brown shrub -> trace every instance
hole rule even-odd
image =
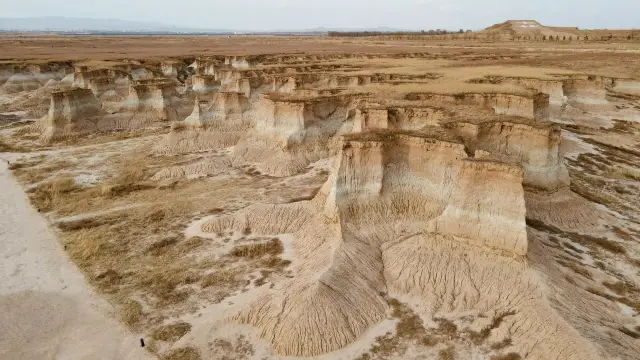
[[[238,283],[243,281],[237,279],[237,273],[233,271],[227,270],[220,270],[210,274],[203,277],[200,284],[202,288],[206,288],[214,286],[218,287]]]
[[[122,320],[128,325],[134,328],[136,328],[139,324],[144,315],[141,304],[134,300],[128,300],[124,305],[122,309]]]
[[[503,355],[499,355],[493,356],[489,359],[492,360],[519,360],[523,358],[517,353],[512,353],[514,352]]]
[[[627,292],[627,287],[625,283],[620,281],[615,283],[603,282],[603,285],[609,289],[610,290],[619,295],[625,295]]]
[[[65,195],[77,190],[78,188],[74,183],[73,178],[65,177],[58,177],[52,180],[42,183],[29,191],[31,201],[39,210],[47,212],[53,209],[58,203],[62,202]]]
[[[155,329],[151,334],[152,339],[168,342],[174,342],[178,340],[188,333],[191,329],[191,325],[188,323],[180,321],[172,324],[166,325],[160,327]]]
[[[162,360],[201,360],[201,357],[199,351],[192,347],[186,347],[182,348],[171,350],[162,356]]]
[[[251,258],[253,259],[261,257],[265,255],[269,255],[274,256],[280,255],[284,250],[283,246],[280,240],[276,238],[274,238],[266,242],[254,244],[244,245],[240,245],[233,248],[229,255],[236,257]]]
[[[455,360],[455,348],[452,346],[445,349],[439,351],[438,358],[440,360]]]

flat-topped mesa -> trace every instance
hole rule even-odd
[[[561,132],[559,126],[551,124],[533,123],[506,121],[490,121],[477,123],[461,122],[444,123],[443,127],[464,140],[468,150],[473,151],[480,150],[509,157],[521,164],[524,171],[524,185],[534,188],[549,191],[553,191],[570,186],[570,181],[568,171],[564,163],[564,158],[560,152]]]
[[[564,94],[567,98],[569,104],[574,107],[586,109],[597,109],[608,105],[609,103],[606,98],[606,94],[605,79],[600,76],[592,76],[588,75],[580,76],[575,75],[568,79],[563,80],[563,88]]]
[[[400,223],[411,224],[408,232],[425,231],[448,235],[460,241],[523,255],[527,252],[524,193],[522,185],[523,171],[517,164],[470,157],[465,150],[465,145],[440,134],[424,134],[385,131],[345,135],[334,185],[326,205],[327,215],[336,210],[339,218],[352,224],[374,223],[392,228]],[[395,213],[376,213],[375,209],[394,209]]]
[[[97,131],[98,127],[98,123],[106,114],[102,109],[97,99],[91,90],[80,88],[75,88],[69,90],[54,92],[51,97],[49,113],[42,118],[37,125],[41,130],[41,139],[45,142],[52,142]]]
[[[493,109],[496,115],[501,115],[518,116],[530,119],[541,120],[546,120],[549,116],[549,94],[537,93],[533,95],[508,94],[504,93],[471,93],[449,94],[421,93],[411,93],[406,95],[406,100],[429,100],[437,102],[476,106],[488,109]]]
[[[193,75],[191,78],[192,85],[192,89],[195,93],[200,94],[209,94],[218,91],[220,88],[220,82],[216,80],[215,75]]]
[[[177,110],[173,107],[177,97],[176,87],[174,83],[161,79],[155,79],[146,81],[138,81],[131,85],[128,100],[129,110],[136,114],[132,120],[145,123],[159,121],[175,121],[179,120]]]
[[[407,130],[418,130],[426,126],[439,126],[440,122],[444,116],[444,112],[441,108],[426,106],[417,106],[397,107],[367,107],[355,109],[350,115],[354,119],[353,132],[364,132],[369,130],[384,129]]]

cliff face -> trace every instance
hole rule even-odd
[[[220,82],[217,81],[213,75],[193,75],[191,78],[192,85],[192,89],[195,93],[200,94],[208,94],[216,92],[220,87]]]
[[[52,93],[49,112],[40,122],[38,126],[42,129],[41,139],[46,142],[50,142],[97,131],[99,121],[106,115],[91,90],[87,89],[76,88],[71,90]]]
[[[605,80],[599,76],[576,76],[563,81],[563,89],[565,96],[567,96],[569,104],[575,107],[587,109],[598,108],[608,105],[606,98]]]
[[[530,119],[541,120],[548,119],[549,113],[549,94],[539,93],[532,96],[492,93],[467,93],[451,95],[447,94],[425,94],[415,93],[406,95],[407,100],[431,100],[437,102],[464,105],[476,106],[492,110],[498,115],[518,116]]]
[[[157,121],[179,121],[178,113],[174,107],[177,96],[175,85],[172,83],[159,80],[154,82],[144,83],[137,83],[130,86],[130,92],[128,100],[129,110],[135,114],[131,122],[136,122],[145,123]]]
[[[183,121],[176,122],[172,126],[172,131],[159,143],[153,148],[156,153],[170,155],[213,150],[233,146],[254,127],[253,119],[248,112],[250,108],[248,100],[243,94],[216,92],[213,101],[209,108],[202,108],[199,95],[196,97],[192,113]]]
[[[234,321],[256,327],[259,335],[279,354],[293,356],[315,356],[337,350],[349,344],[386,317],[387,305],[382,295],[390,291],[423,299],[426,317],[438,312],[468,311],[487,314],[505,307],[503,298],[494,296],[496,291],[513,296],[526,290],[527,296],[506,306],[516,314],[507,321],[517,323],[525,322],[538,330],[510,333],[515,344],[521,344],[542,329],[569,329],[568,325],[549,315],[552,311],[534,277],[528,275],[525,264],[511,258],[525,255],[528,246],[527,241],[522,169],[505,162],[469,156],[462,143],[422,135],[385,132],[346,135],[332,176],[314,199],[306,202],[278,205],[254,205],[238,213],[214,218],[203,225],[202,230],[213,233],[250,228],[255,234],[292,234],[296,281],[289,282],[277,291],[265,293],[233,316]],[[554,351],[546,347],[531,351],[543,359]],[[580,353],[583,342],[577,341],[574,351]],[[563,340],[550,340],[559,345]]]
[[[274,176],[290,176],[307,167],[309,163],[334,155],[337,150],[337,142],[336,135],[351,132],[352,122],[347,120],[348,112],[355,107],[358,101],[357,97],[349,96],[320,97],[306,100],[282,99],[263,95],[256,104],[251,116],[255,120],[256,126],[254,131],[234,148],[234,155],[238,163],[248,162],[257,164],[258,169],[262,172]]]
[[[247,97],[243,93],[233,92],[216,92],[212,104],[207,111],[207,116],[223,120],[230,116],[235,115],[240,116],[250,108],[250,105]]]
[[[569,186],[569,175],[559,150],[561,139],[560,128],[554,125],[548,125],[536,127],[531,125],[505,122],[501,121],[476,124],[464,123],[452,123],[445,126],[455,134],[463,138],[470,151],[482,150],[495,154],[500,154],[511,158],[522,165],[524,172],[524,185],[546,190],[555,190]]]
[[[226,57],[225,60],[225,65],[229,65],[234,68],[245,69],[250,67],[250,64],[245,57],[238,57],[234,56],[232,57]]]
[[[412,130],[418,130],[427,126],[439,126],[444,114],[442,110],[434,107],[418,106],[414,107],[400,107],[378,108],[368,108],[356,109],[353,115],[354,127],[353,132],[363,132],[368,130],[381,129]]]
[[[525,217],[524,192],[522,186],[523,172],[517,165],[470,157],[466,153],[464,144],[408,134],[397,134],[383,132],[346,136],[332,196],[340,219],[352,223],[366,223],[381,216],[373,209],[391,208],[398,212],[377,221],[405,221],[412,224],[410,228],[422,227],[426,230],[453,236],[462,241],[524,255],[527,249]]]

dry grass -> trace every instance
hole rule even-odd
[[[572,270],[572,271],[589,279],[593,279],[592,275],[587,269],[582,266],[575,263],[571,263],[564,261],[561,260],[557,262],[566,267]]]
[[[77,185],[75,185],[73,178],[67,177],[57,177],[52,180],[40,184],[36,187],[28,191],[30,199],[37,209],[45,212],[49,211],[63,203],[67,199],[67,195],[79,189]]]
[[[250,358],[255,352],[251,344],[241,335],[232,341],[224,339],[215,339],[213,342],[213,348],[215,351],[214,359],[225,360],[245,360]]]
[[[248,258],[254,259],[265,256],[265,255],[276,256],[280,255],[284,250],[283,246],[281,242],[278,238],[274,238],[264,242],[258,243],[256,244],[242,245],[234,247],[230,253],[233,257]]]
[[[640,181],[640,170],[624,166],[617,166],[610,169],[609,168],[608,177],[616,179],[632,180],[636,181]]]
[[[626,294],[628,290],[628,286],[623,282],[619,281],[620,282],[611,283],[607,282],[603,282],[603,285],[608,288],[608,289],[621,296]]]
[[[132,328],[136,328],[140,323],[144,315],[141,304],[134,300],[128,300],[124,305],[121,312],[123,321]]]
[[[188,333],[191,329],[191,325],[188,323],[182,321],[162,326],[152,331],[151,336],[154,340],[169,342],[175,342],[181,338]]]
[[[439,351],[438,356],[438,360],[455,360],[456,358],[455,354],[456,356],[455,347],[451,346]]]
[[[61,160],[42,166],[27,166],[21,165],[13,166],[14,174],[19,180],[21,183],[32,184],[45,180],[61,170],[67,169],[71,167],[72,163],[66,160]]]
[[[208,288],[214,286],[219,288],[224,287],[231,285],[241,284],[246,284],[246,280],[239,278],[240,274],[236,271],[228,270],[220,270],[213,273],[204,276],[201,281],[200,286],[203,288]]]
[[[495,317],[490,325],[484,328],[478,332],[468,331],[469,337],[476,345],[480,345],[484,343],[488,339],[490,335],[492,330],[499,327],[506,317],[512,316],[516,314],[515,311],[509,311]]]
[[[201,360],[201,356],[198,350],[192,347],[185,347],[171,350],[162,356],[162,360]]]
[[[619,297],[610,295],[603,291],[595,288],[587,288],[586,290],[591,293],[595,295],[599,296],[611,301],[616,301],[628,306],[636,311],[640,311],[640,301],[630,299],[626,297]]]
[[[503,355],[499,355],[493,356],[489,359],[491,360],[519,360],[523,358],[517,353],[510,353]]]
[[[540,221],[533,219],[527,219],[527,225],[537,230],[544,231],[548,233],[567,238],[574,242],[586,247],[594,251],[600,249],[605,250],[611,253],[625,255],[627,251],[624,245],[618,242],[602,237],[597,237],[590,235],[564,231],[551,225],[546,224]]]

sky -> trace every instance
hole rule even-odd
[[[640,0],[404,0],[190,0],[186,1],[164,0],[67,0],[63,1],[41,0],[0,0],[0,17],[25,17],[58,16],[92,18],[110,18],[139,21],[152,21],[170,25],[209,29],[254,30],[308,29],[317,27],[336,28],[363,28],[388,27],[415,30],[426,29],[481,29],[506,20],[539,20],[543,25],[560,26],[577,26],[581,28],[640,28]]]

